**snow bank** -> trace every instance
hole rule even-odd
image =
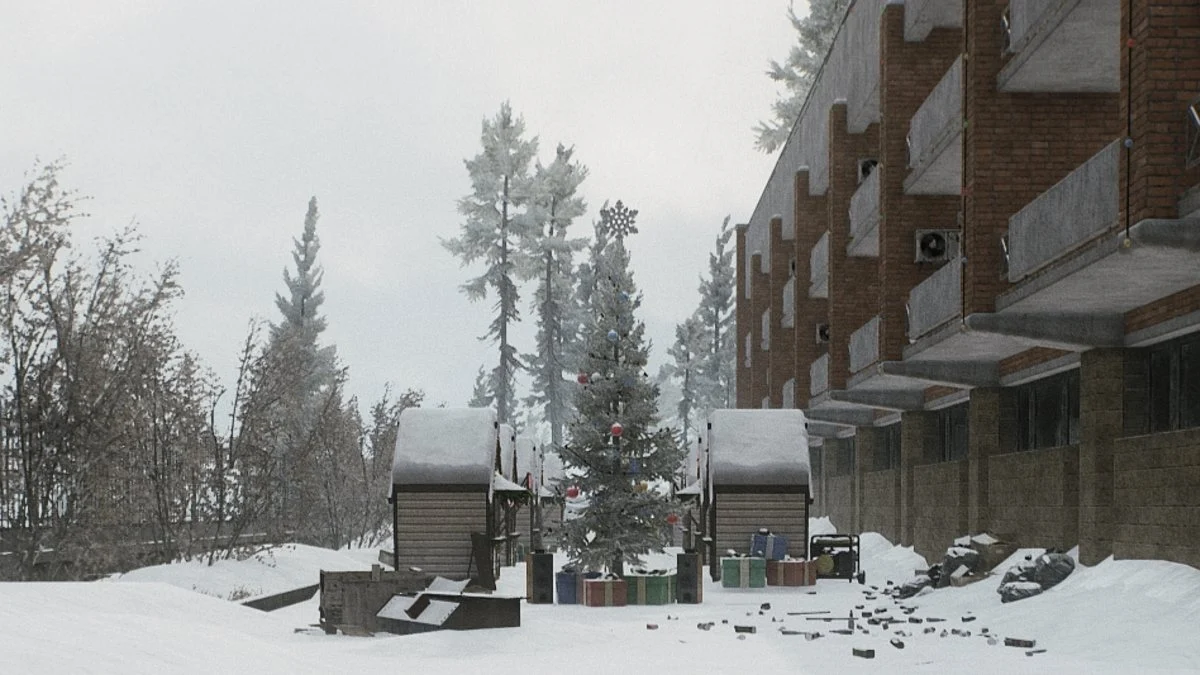
[[[717,410],[710,415],[706,443],[711,480],[714,485],[751,485],[756,484],[807,485],[809,481],[808,437],[803,411],[781,409],[763,410],[739,409],[735,410]]]
[[[488,485],[492,474],[497,440],[496,415],[491,409],[408,408],[401,413],[393,466],[393,483],[399,485],[464,484]]]

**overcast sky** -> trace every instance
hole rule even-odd
[[[182,338],[225,382],[232,378],[238,347],[253,316],[277,320],[273,302],[311,195],[319,200],[327,332],[350,371],[350,391],[373,400],[387,383],[425,390],[428,404],[465,405],[478,367],[495,365],[495,347],[478,341],[490,320],[491,302],[469,303],[457,287],[478,269],[464,269],[437,241],[458,234],[457,200],[471,189],[462,160],[479,152],[481,123],[509,99],[548,164],[558,141],[572,146],[591,174],[581,188],[590,208],[573,230],[585,237],[606,198],[638,208],[640,233],[629,240],[655,372],[673,338],[673,328],[698,304],[697,285],[723,217],[748,220],[775,159],[754,150],[751,127],[766,115],[777,88],[763,74],[769,58],[783,58],[795,37],[785,17],[788,0],[601,0],[281,2],[0,0],[0,191],[11,196],[37,160],[67,159],[63,183],[91,197],[76,237],[80,245],[135,221],[145,240],[137,265],[149,274],[157,260],[179,259],[185,296],[176,308]],[[532,314],[527,310],[524,337],[532,334]]]

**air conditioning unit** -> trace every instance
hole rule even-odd
[[[827,323],[820,323],[816,325],[815,338],[816,343],[821,344],[828,343],[830,339],[830,325]]]
[[[920,229],[915,231],[915,263],[941,263],[959,256],[961,234],[959,230],[951,229]]]

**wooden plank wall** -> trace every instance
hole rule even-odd
[[[761,528],[769,528],[772,533],[785,536],[789,539],[788,554],[794,558],[805,558],[807,553],[808,525],[807,494],[802,492],[783,493],[779,492],[724,492],[718,487],[714,500],[715,514],[715,552],[718,557],[725,556],[727,550],[731,549],[741,554],[748,554],[751,536]]]
[[[471,561],[471,532],[487,532],[487,492],[457,492],[401,492],[397,494],[399,552],[398,571],[419,566],[426,574],[437,575],[452,579],[466,579]]]

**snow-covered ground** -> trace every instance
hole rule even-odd
[[[877,626],[851,636],[828,633],[847,624],[812,621],[789,612],[829,610],[830,615],[845,616],[858,605],[887,608],[903,617],[888,596],[865,601],[864,590],[906,580],[926,561],[870,532],[862,537],[862,559],[868,585],[823,579],[813,588],[724,589],[708,581],[703,604],[613,608],[523,604],[521,628],[366,638],[325,635],[317,629],[317,599],[267,614],[219,598],[270,593],[316,582],[318,569],[364,569],[376,551],[332,551],[292,545],[250,560],[216,565],[182,564],[146,568],[103,583],[0,583],[0,673],[291,673],[374,672],[523,674],[531,672],[648,673],[855,673],[1107,673],[1200,672],[1200,569],[1158,561],[1107,561],[1093,567],[1079,567],[1065,582],[1039,596],[1004,605],[997,594],[998,576],[964,587],[938,590],[901,603],[918,608],[913,617],[946,619],[940,623],[894,623],[886,633]],[[982,629],[992,636],[1032,639],[1043,652],[1029,656],[1024,649],[989,644]],[[501,592],[524,594],[524,568],[506,568],[500,580]],[[875,649],[873,661],[853,657],[852,648]],[[781,633],[783,629],[824,633],[819,639]],[[889,644],[898,629],[906,632],[902,649]],[[755,625],[755,634],[735,634],[734,625]],[[814,531],[829,531],[828,521],[817,520]],[[940,634],[953,629],[972,633],[965,637]],[[697,628],[704,622],[716,622],[710,631]],[[654,561],[673,565],[673,556]]]

